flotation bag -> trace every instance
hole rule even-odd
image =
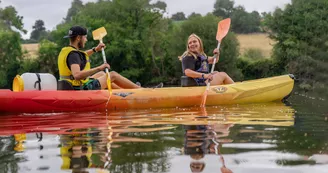
[[[57,81],[55,77],[51,74],[47,73],[25,73],[20,76],[21,75],[16,75],[13,82],[13,91],[17,92],[29,90],[57,90]]]

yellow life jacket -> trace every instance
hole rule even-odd
[[[91,67],[89,57],[87,53],[83,51],[78,50],[72,47],[63,47],[58,57],[58,63],[60,80],[66,80],[72,84],[72,86],[80,86],[88,82],[89,80],[89,78],[88,78],[81,80],[75,80],[70,69],[68,68],[67,63],[67,58],[70,52],[75,51],[77,51],[85,55],[86,61],[87,62],[83,70],[81,71],[89,70]]]

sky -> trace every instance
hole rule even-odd
[[[47,30],[51,30],[55,29],[56,25],[62,22],[64,17],[66,17],[67,12],[71,5],[72,0],[0,0],[0,9],[10,5],[14,6],[19,15],[23,17],[24,29],[28,30],[27,34],[22,36],[25,38],[29,38],[30,33],[35,22],[35,21],[40,19],[44,21]],[[167,5],[167,15],[170,16],[178,12],[184,12],[186,16],[187,16],[193,12],[199,13],[203,15],[213,11],[215,2],[217,0],[163,0]],[[244,6],[246,10],[250,12],[255,10],[259,12],[268,12],[273,11],[277,7],[283,8],[286,4],[291,2],[291,0],[234,0],[235,5],[240,5]],[[84,3],[89,2],[94,2],[97,0],[82,0]]]

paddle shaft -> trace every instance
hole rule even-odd
[[[110,77],[109,70],[108,68],[105,68],[105,71],[107,75],[107,86],[109,93],[109,98],[110,100],[110,98],[112,94],[111,81]],[[107,62],[105,54],[104,47],[102,47],[102,55],[104,63],[108,63]],[[100,40],[99,38],[100,43],[103,43],[102,37]],[[108,99],[107,105],[109,101]]]
[[[214,68],[216,63],[216,59],[218,58],[218,54],[214,55],[214,57],[212,67],[210,73],[213,73],[214,72]],[[210,85],[210,81],[208,81],[206,90],[209,90]],[[218,43],[217,50],[219,50],[221,43],[220,45],[220,40]]]
[[[103,46],[101,50],[102,50],[102,55],[104,63],[108,63],[107,62],[106,58],[105,53]],[[108,68],[105,69],[106,73],[110,73],[109,72]],[[99,43],[103,43],[103,40],[102,39],[98,40],[101,42]]]

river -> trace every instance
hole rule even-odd
[[[209,107],[202,109],[197,107],[189,108],[155,109],[121,111],[105,113],[93,112],[75,113],[39,114],[29,114],[7,115],[0,116],[0,172],[29,172],[33,173],[44,172],[95,172],[128,173],[136,172],[157,173],[161,172],[174,173],[200,172],[205,173],[221,172],[226,173],[232,172],[237,173],[286,173],[321,173],[328,172],[328,110],[327,97],[320,93],[315,94],[294,91],[288,102],[283,103],[279,102],[258,104],[221,106]]]

